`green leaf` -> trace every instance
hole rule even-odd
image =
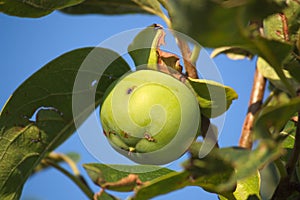
[[[282,131],[279,133],[282,135],[286,136],[286,137],[282,143],[283,148],[293,149],[294,148],[295,136],[297,127],[294,121],[290,120],[286,123],[286,124]]]
[[[244,49],[237,47],[231,47],[227,46],[229,47],[221,47],[214,49],[210,56],[212,58],[213,58],[221,54],[226,54],[227,57],[233,60],[239,60],[247,58],[251,60],[253,57],[253,55],[248,51]]]
[[[254,0],[248,0],[241,2],[236,0],[234,1],[222,1],[186,0],[179,0],[177,1],[170,1],[169,12],[175,30],[182,32],[193,38],[203,46],[215,48],[227,46],[236,46],[244,49],[265,59],[274,69],[289,92],[293,96],[295,96],[295,92],[292,88],[284,75],[282,69],[282,65],[285,59],[290,53],[293,45],[261,37],[258,28],[257,24],[248,25],[250,21],[258,21],[269,15],[282,11],[284,7],[273,1],[263,0],[264,1]]]
[[[35,167],[33,172],[32,175],[36,173],[49,168],[50,167],[47,163],[46,165],[43,161],[40,163]],[[64,154],[71,159],[76,163],[78,163],[80,160],[80,154],[79,154],[75,152],[71,152]],[[63,162],[65,161],[61,158],[57,159],[52,158],[51,161],[57,163],[57,164]],[[48,158],[47,156],[46,159]]]
[[[54,10],[76,5],[81,3],[85,0],[42,0],[44,1],[36,0],[26,0],[20,1],[2,0],[0,3],[0,12],[2,12],[6,14],[21,17],[30,17],[34,18],[37,17],[41,17],[49,14],[54,11]]]
[[[195,79],[189,78],[189,82],[196,94],[197,99],[201,108],[201,110],[202,114],[209,118],[214,117],[216,117],[222,114],[229,108],[232,103],[232,101],[238,98],[237,94],[232,88],[210,80],[199,79]]]
[[[164,33],[163,28],[155,24],[148,27],[143,30],[135,37],[133,41],[128,47],[128,51],[133,60],[134,60],[135,66],[138,66],[149,65],[149,67],[154,66],[156,66],[151,68],[156,68],[157,62],[157,55],[156,51],[157,47],[161,44],[162,37],[164,37]]]
[[[190,174],[189,172],[172,172],[163,176],[153,180],[138,188],[136,190],[135,195],[130,199],[138,200],[149,199],[159,195],[165,194],[185,187],[189,184],[191,184],[191,181],[189,180]]]
[[[290,102],[277,105],[278,106],[269,106],[263,109],[255,121],[253,129],[256,139],[267,139],[272,137],[276,138],[282,129],[285,125],[291,118],[294,114],[300,110],[300,97],[297,97],[292,99],[291,98]]]
[[[212,158],[203,158],[210,162],[209,166],[216,166],[210,168],[215,168],[220,170],[230,166],[234,167],[235,173],[231,174],[227,173],[227,182],[224,178],[222,183],[220,181],[218,187],[215,187],[214,190],[218,189],[218,191],[223,193],[229,190],[236,185],[236,181],[241,180],[250,176],[257,172],[261,167],[279,157],[283,152],[281,147],[277,145],[272,141],[269,141],[265,141],[260,143],[256,149],[252,151],[240,148],[234,147],[217,149],[213,149],[207,156]],[[199,152],[201,148],[201,143],[195,143],[190,147],[190,151],[193,156],[192,160],[204,160],[198,158]],[[196,167],[194,173],[203,173],[200,169]]]
[[[118,198],[110,194],[105,191],[102,190],[101,193],[101,195],[97,196],[97,199],[100,200],[120,200]]]
[[[257,61],[257,68],[262,75],[266,78],[277,88],[286,92],[288,92],[288,90],[280,78],[277,74],[273,67],[270,66],[264,59],[260,58],[258,58]],[[293,88],[293,90],[295,90],[300,87],[300,83],[299,83],[293,79],[289,72],[287,70],[283,70],[283,72],[288,81]]]
[[[232,193],[225,194],[224,196],[220,195],[219,196],[220,200],[229,200],[233,199],[238,200],[243,200],[247,199],[252,200],[256,199],[259,200],[261,199],[260,194],[260,175],[258,171],[257,172],[250,176],[243,179],[237,181],[237,185],[236,190]]]
[[[146,11],[148,11],[150,13],[155,14],[159,16],[163,16],[164,14],[161,8],[161,6],[158,0],[131,0],[134,2],[138,4],[142,8]]]
[[[285,41],[283,40],[288,39],[294,43],[297,38],[298,32],[300,24],[299,25],[300,9],[299,2],[295,1],[286,1],[287,6],[283,10],[281,13],[285,15],[283,16],[278,15],[280,14],[275,14],[270,16],[264,20],[263,25],[264,23],[264,34],[269,38],[275,39],[281,41]],[[284,29],[283,25],[284,21],[284,17],[286,18],[286,22],[288,27],[288,32],[289,38],[284,38]]]
[[[101,48],[84,48],[69,52],[57,58],[46,65],[25,81],[12,95],[1,112],[0,117],[0,193],[1,199],[14,199],[19,197],[24,183],[32,171],[47,154],[54,149],[70,136],[76,129],[74,122],[81,124],[100,103],[102,96],[108,85],[129,70],[129,67],[125,61],[120,58],[113,62],[104,72],[100,80],[97,92],[95,87],[91,87],[91,80],[97,79],[100,75],[96,73],[86,72],[81,72],[86,74],[86,83],[81,83],[82,91],[77,91],[76,96],[83,98],[96,92],[95,101],[92,105],[87,105],[82,102],[82,107],[78,108],[80,115],[73,117],[72,104],[73,87],[77,73],[83,61],[88,62],[90,66],[98,69],[105,66],[104,64],[112,58],[118,57],[119,55],[109,50]],[[98,59],[86,59],[93,49],[93,55],[97,55]]]
[[[299,60],[295,59],[292,60],[288,63],[286,64],[285,68],[290,74],[297,82],[298,84],[296,89],[299,89],[300,87],[300,65]],[[299,35],[300,37],[300,34]]]
[[[107,189],[117,191],[131,191],[140,183],[136,182],[138,181],[144,182],[149,181],[170,173],[174,171],[166,168],[162,168],[157,166],[143,165],[138,165],[134,166],[128,165],[109,165],[94,163],[89,164],[84,164],[83,166],[87,172],[89,176],[94,182],[95,184]],[[125,180],[128,176],[133,174],[137,175],[137,179],[132,182],[126,181],[121,182],[120,180]]]
[[[131,0],[87,0],[82,3],[81,4],[66,8],[60,11],[70,14],[105,14],[109,15],[120,14],[141,13],[148,13],[141,6]]]
[[[169,12],[173,24],[173,28],[190,36],[198,41],[201,45],[209,47],[234,46],[248,43],[248,38],[250,35],[250,27],[247,27],[249,21],[256,19],[261,19],[266,16],[275,12],[279,11],[281,7],[274,2],[265,0],[261,1],[255,0],[248,0],[241,2],[236,0],[236,1],[188,0],[179,0],[177,1],[169,1]]]

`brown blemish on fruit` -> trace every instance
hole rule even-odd
[[[146,139],[150,142],[156,142],[156,141],[149,133],[145,133],[144,136],[145,140]]]

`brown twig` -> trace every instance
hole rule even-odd
[[[181,53],[183,57],[184,65],[186,72],[189,78],[190,77],[196,79],[198,78],[197,70],[195,66],[194,66],[190,60],[192,53],[186,41],[182,40],[181,38],[177,37],[177,42],[180,49]]]
[[[289,34],[288,21],[286,15],[283,13],[279,13],[279,15],[281,18],[282,23],[282,27],[283,37],[285,41],[289,41],[290,40],[289,38]]]
[[[252,129],[254,121],[254,116],[256,112],[260,109],[265,89],[266,81],[265,79],[260,72],[256,69],[250,98],[249,103],[247,114],[243,125],[242,130],[241,136],[239,142],[239,146],[244,148],[251,149],[253,141],[252,136]]]

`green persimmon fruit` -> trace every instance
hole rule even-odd
[[[166,164],[179,158],[188,148],[195,138],[200,127],[200,110],[196,98],[188,87],[182,82],[168,74],[152,70],[140,70],[126,74],[114,86],[107,95],[101,107],[100,114],[102,126],[105,134],[113,148],[134,162],[145,164]]]

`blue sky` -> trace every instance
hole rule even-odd
[[[55,12],[45,17],[37,19],[18,18],[0,14],[1,37],[0,38],[0,53],[1,57],[0,64],[0,107],[2,108],[6,101],[16,88],[32,74],[53,59],[64,53],[77,48],[97,45],[111,36],[130,29],[137,28],[142,28],[155,23],[164,24],[158,17],[147,15],[131,15],[111,16],[95,15],[73,16]],[[239,95],[239,99],[235,101],[226,115],[225,124],[220,134],[219,141],[221,147],[237,145],[241,128],[247,108],[252,82],[254,70],[254,62],[249,60],[235,61],[230,60],[223,56],[219,56],[214,60],[222,76],[224,83],[234,88]],[[21,199],[27,200],[32,199],[50,200],[55,199],[87,199],[84,195],[75,185],[56,170],[51,169],[45,171],[30,178],[26,184]],[[85,148],[81,142],[76,132],[70,139],[56,150],[63,153],[72,152],[77,152],[82,155],[79,164],[85,163],[98,162]],[[217,199],[216,195],[207,193],[200,189],[195,187],[189,187],[154,199],[158,200],[169,199]],[[128,195],[126,194],[117,193],[117,195],[123,199]],[[96,192],[98,188],[93,186],[93,182],[88,182]],[[178,168],[180,162],[176,162],[173,167]],[[85,176],[86,175],[81,167],[80,168]]]

